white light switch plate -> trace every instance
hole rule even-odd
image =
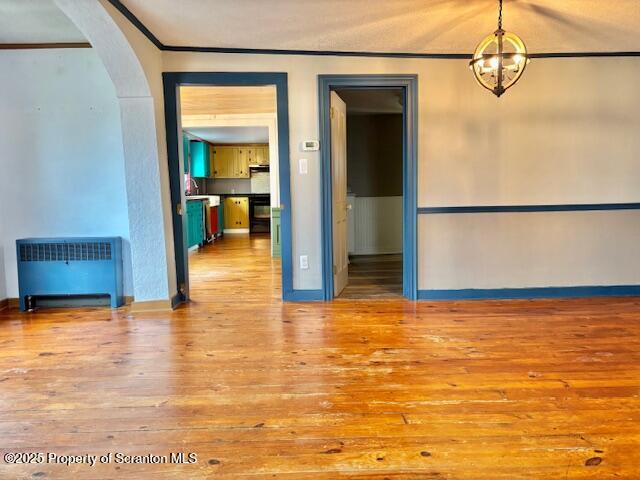
[[[306,255],[301,255],[300,258],[300,269],[301,269],[305,270],[309,268],[308,261],[308,256]]]
[[[302,158],[300,159],[299,160],[299,173],[303,175],[308,173],[308,161],[306,158]]]

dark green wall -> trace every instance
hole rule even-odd
[[[387,196],[402,196],[402,114],[353,114],[347,116],[347,166],[348,184],[350,191],[358,196],[370,197]]]

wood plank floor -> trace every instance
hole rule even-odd
[[[126,309],[44,310],[27,314],[5,310],[0,313],[0,452],[53,452],[57,454],[102,454],[113,453],[166,455],[176,451],[197,453],[195,464],[9,465],[0,461],[0,479],[10,479],[321,479],[639,479],[640,475],[640,300],[631,298],[501,302],[413,303],[401,299],[336,301],[331,303],[284,304],[279,301],[279,261],[269,258],[268,238],[229,237],[191,257],[194,302],[171,313],[132,314]]]
[[[402,254],[393,254],[391,255],[365,255],[351,256],[348,271],[348,284],[340,295],[339,299],[366,299],[397,298],[402,296]]]

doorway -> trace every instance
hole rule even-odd
[[[334,253],[344,247],[337,217],[339,212],[345,211],[348,263],[341,275],[334,275],[334,295],[342,299],[375,298],[392,298],[402,296],[402,230],[403,186],[402,182],[403,148],[403,91],[398,88],[349,89],[341,88],[331,92],[331,102],[335,112],[332,116],[332,153],[333,195],[335,201],[337,192],[345,190],[345,186],[335,184],[345,178],[335,174],[338,167],[346,163],[346,206],[333,205]],[[342,110],[346,110],[346,133],[340,130],[345,127]],[[346,162],[335,161],[338,156],[346,154]],[[334,265],[340,265],[339,255],[334,255]]]
[[[326,146],[321,150],[322,166],[323,285],[324,298],[328,301],[342,294],[348,298],[367,298],[386,297],[398,294],[413,300],[417,299],[416,232],[416,172],[417,76],[339,75],[324,75],[319,77],[321,144]],[[373,140],[373,151],[366,165],[355,166],[360,160],[353,144],[357,140],[348,124],[366,124],[362,118],[356,119],[355,114],[386,114],[399,116],[372,120],[382,125],[377,134],[370,127],[365,136],[393,135],[393,122],[397,120],[398,148],[397,157],[390,152],[383,153],[383,158],[375,158],[380,150],[392,145],[392,138],[386,145]],[[381,189],[358,185],[359,180],[375,178],[380,171],[358,177],[358,169],[386,169],[381,180],[373,179]],[[368,245],[350,245],[354,227],[372,238],[360,241]],[[396,165],[382,165],[385,159],[395,158]],[[399,175],[398,184],[394,189],[393,175]],[[349,137],[352,144],[349,151]]]
[[[163,73],[164,84],[170,188],[171,192],[177,282],[180,302],[189,300],[195,291],[189,283],[189,267],[191,262],[198,294],[205,288],[212,292],[227,292],[211,299],[222,298],[234,293],[240,301],[239,291],[226,291],[221,286],[247,286],[247,295],[257,291],[268,291],[255,286],[266,284],[262,270],[274,265],[273,257],[279,257],[277,269],[283,300],[292,295],[289,152],[286,74],[254,73]],[[210,110],[212,104],[232,106],[235,110],[230,113]],[[272,243],[272,225],[277,221],[277,249]],[[226,271],[227,277],[219,276]]]
[[[188,230],[188,269],[190,298],[197,302],[219,300],[218,292],[221,285],[231,286],[237,299],[278,297],[281,274],[280,269],[278,168],[276,97],[276,86],[180,86],[179,91],[180,113]]]

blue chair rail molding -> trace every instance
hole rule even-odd
[[[474,206],[453,206],[431,207],[418,207],[418,215],[449,214],[490,213],[510,213],[555,212],[580,211],[597,211],[620,210],[636,210],[640,209],[640,203],[601,203],[597,204],[559,204],[537,205],[496,205]]]
[[[109,295],[112,309],[124,304],[123,289],[122,239],[118,237],[75,237],[73,238],[30,238],[16,240],[20,309],[24,311],[33,306],[30,302],[40,297],[68,297]]]

